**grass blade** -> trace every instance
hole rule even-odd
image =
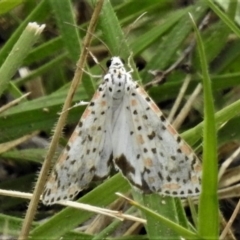
[[[203,42],[202,42],[200,34],[194,21],[191,15],[190,15],[196,35],[198,50],[199,57],[202,70],[203,84],[204,102],[204,119],[203,142],[203,165],[202,188],[202,192],[200,196],[198,230],[199,230],[199,235],[208,239],[218,239],[218,229],[219,225],[218,216],[218,205],[217,190],[218,186],[217,169],[217,150],[216,127],[214,115],[214,106],[213,101],[211,81],[208,73],[208,69]]]

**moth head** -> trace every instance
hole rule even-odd
[[[106,64],[107,68],[113,68],[111,67],[117,68],[124,67],[124,62],[121,58],[117,57],[113,57],[107,61]]]

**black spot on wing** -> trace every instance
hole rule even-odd
[[[91,141],[92,141],[93,138],[89,135],[88,136],[88,140]]]
[[[191,169],[194,169],[194,165],[195,165],[197,161],[196,156],[193,156],[193,158],[191,164]]]
[[[155,148],[153,148],[151,149],[154,154],[158,153],[157,152],[157,149]]]
[[[167,181],[170,182],[172,181],[172,178],[168,175],[166,178]]]
[[[134,110],[133,113],[135,115],[137,115],[138,114],[137,110]]]
[[[153,192],[152,191],[149,187],[148,183],[145,181],[143,173],[141,178],[142,182],[142,184],[140,188],[145,194],[149,194]]]
[[[124,175],[127,176],[129,175],[129,173],[135,174],[135,169],[126,158],[125,155],[122,154],[122,155],[119,156],[121,157],[115,158],[114,162],[115,160],[115,163],[121,170]]]
[[[182,151],[179,147],[177,150],[178,153],[182,153]]]
[[[73,165],[76,163],[76,159],[75,159],[71,161],[70,164]]]
[[[156,135],[154,131],[151,131],[153,132],[149,134],[148,137],[151,141]]]
[[[200,190],[197,188],[195,188],[195,192],[198,193],[200,193]]]
[[[162,115],[161,114],[160,119],[163,123],[164,122],[166,121],[166,118]]]
[[[55,180],[59,179],[58,178],[58,171],[57,173],[56,169],[54,169],[53,172]]]
[[[105,172],[103,176],[102,174],[101,176],[95,173],[95,175],[93,177],[93,181],[101,181],[105,179],[109,176],[109,173],[107,172]],[[111,153],[108,160],[107,161],[107,165],[106,167],[110,170],[112,169],[113,165],[112,158],[113,160],[113,153]],[[95,167],[94,172],[97,172],[97,168],[96,169]]]

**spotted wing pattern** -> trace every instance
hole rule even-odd
[[[43,204],[52,204],[60,200],[71,199],[80,191],[88,186],[91,181],[98,179],[104,179],[108,176],[113,164],[128,179],[131,184],[145,193],[150,193],[155,192],[166,195],[183,197],[200,194],[201,186],[201,163],[193,151],[183,140],[165,118],[162,113],[146,92],[133,81],[130,73],[126,71],[120,57],[113,57],[109,65],[109,69],[93,98],[84,112],[66,147],[57,162],[47,182],[43,195]]]
[[[116,127],[113,132],[112,136],[116,141],[113,142],[113,153],[115,165],[120,169],[123,174],[129,181],[133,185],[145,193],[157,192],[166,195],[184,197],[199,194],[201,189],[201,163],[190,147],[184,141],[166,119],[156,105],[150,98],[146,92],[134,82],[129,81],[126,85],[124,98],[122,102],[120,117],[116,121]]]
[[[111,168],[112,162],[111,155],[112,151],[111,146],[110,128],[111,110],[111,102],[107,101],[108,96],[107,85],[104,81],[99,87],[91,101],[83,114],[68,143],[62,154],[60,156],[47,182],[43,195],[43,204],[52,204],[58,201],[68,199],[72,199],[78,192],[87,187],[92,180],[103,179],[107,177]]]

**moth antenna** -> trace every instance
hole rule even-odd
[[[128,58],[128,66],[130,70],[127,72],[130,73],[134,72],[134,70],[131,65],[131,58],[133,57],[133,53],[131,50],[130,55]]]
[[[106,73],[106,70],[100,63],[97,59],[97,58],[87,47],[86,50],[87,50],[89,54],[92,58],[95,63],[100,66],[100,68],[104,71],[102,72]]]

